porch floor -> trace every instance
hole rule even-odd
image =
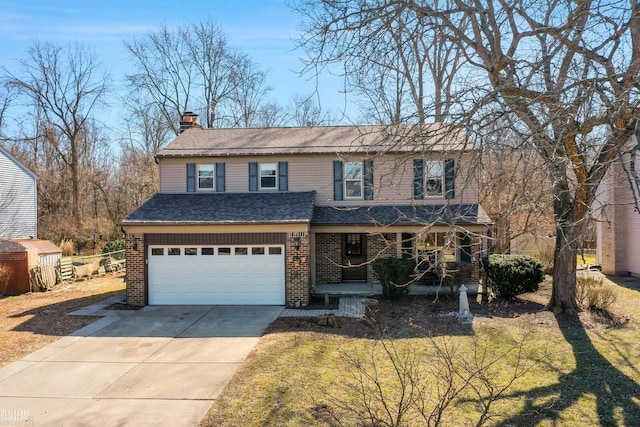
[[[379,284],[365,283],[342,283],[338,284],[319,284],[312,288],[312,294],[317,295],[342,296],[346,295],[369,296],[382,295],[382,286]],[[440,294],[450,291],[447,286],[435,286],[414,284],[409,287],[409,295],[434,295],[439,291]],[[465,284],[468,294],[478,294],[479,284]]]

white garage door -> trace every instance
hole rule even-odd
[[[213,246],[166,246],[153,245],[148,248],[148,268],[149,304],[154,305],[183,304],[199,304],[204,305],[215,304],[282,305],[285,301],[285,272],[284,247],[275,245]]]

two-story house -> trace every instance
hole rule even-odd
[[[37,237],[37,176],[0,145],[0,239],[27,238]]]
[[[127,300],[129,304],[269,304],[298,306],[308,304],[311,290],[320,284],[375,283],[370,261],[376,257],[441,256],[447,261],[476,262],[489,221],[478,203],[476,172],[470,166],[474,154],[461,133],[438,124],[421,127],[345,126],[252,129],[187,129],[157,155],[160,191],[123,221],[126,237],[127,275]]]

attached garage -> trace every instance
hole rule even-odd
[[[126,247],[127,265],[127,303],[134,305],[305,305],[309,299],[309,224],[313,209],[314,192],[295,193],[227,193],[157,194],[123,221],[127,237]]]
[[[164,246],[154,245],[148,247],[148,274],[149,304],[155,305],[178,304],[214,304],[283,305],[285,301],[285,269],[284,246],[279,245],[257,246],[250,245],[232,246]]]

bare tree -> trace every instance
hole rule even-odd
[[[313,96],[304,96],[296,95],[293,97],[292,104],[291,117],[293,125],[298,126],[312,126],[327,125],[332,121],[329,113],[323,112],[321,106],[314,101]]]
[[[0,141],[5,139],[3,131],[5,124],[5,119],[7,111],[15,98],[16,94],[15,91],[8,83],[3,77],[0,80]]]
[[[231,114],[230,107],[244,104],[245,109],[254,108],[254,104],[266,93],[265,72],[261,71],[242,53],[230,46],[226,37],[218,27],[207,20],[197,24],[172,30],[165,25],[141,38],[125,44],[136,71],[126,77],[132,89],[151,99],[153,104],[162,112],[166,122],[177,135],[179,119],[184,111],[194,111],[200,115],[204,127],[213,127],[247,122]],[[246,97],[238,99],[239,94]]]
[[[521,135],[523,142],[532,146],[544,162],[551,185],[556,235],[552,296],[547,308],[556,312],[574,312],[578,310],[576,302],[576,260],[577,250],[597,188],[612,162],[616,160],[634,132],[640,117],[638,81],[640,76],[640,8],[637,0],[628,0],[614,4],[608,1],[560,2],[553,0],[512,0],[493,2],[453,0],[447,5],[429,1],[362,1],[351,7],[328,0],[303,0],[298,5],[315,24],[305,37],[321,47],[311,58],[311,64],[325,64],[328,57],[343,44],[335,33],[342,31],[365,40],[371,45],[378,39],[380,25],[401,14],[413,14],[416,18],[436,21],[442,35],[464,53],[464,80],[460,79],[456,92],[458,112],[463,112],[461,125],[480,140],[486,137],[486,123],[493,120],[497,111],[502,111],[501,120],[507,120],[511,129]],[[339,15],[327,14],[326,10],[337,11]]]
[[[238,80],[233,92],[232,101],[229,106],[230,114],[229,123],[231,127],[253,127],[259,124],[260,116],[260,112],[264,106],[266,97],[272,89],[266,83],[267,72],[262,70],[248,57],[244,57],[239,60],[237,66]]]
[[[440,123],[447,116],[454,101],[451,90],[456,73],[462,65],[460,47],[446,36],[447,28],[438,24],[439,17],[423,14],[418,14],[389,2],[362,2],[358,3],[317,0],[301,0],[293,7],[304,19],[302,38],[297,42],[312,55],[306,63],[306,71],[318,70],[333,64],[339,64],[344,70],[346,89],[354,91],[360,100],[360,104],[370,120],[386,124],[409,122],[425,123],[430,118]],[[365,33],[357,29],[366,25]]]
[[[29,100],[35,111],[42,142],[52,149],[70,172],[71,190],[71,215],[78,225],[82,222],[82,203],[81,166],[90,151],[90,138],[87,137],[90,130],[90,119],[97,105],[102,102],[107,91],[108,75],[100,71],[99,63],[91,52],[81,46],[63,48],[47,43],[36,42],[28,51],[26,59],[20,61],[20,70],[18,74],[8,73],[8,84]]]

